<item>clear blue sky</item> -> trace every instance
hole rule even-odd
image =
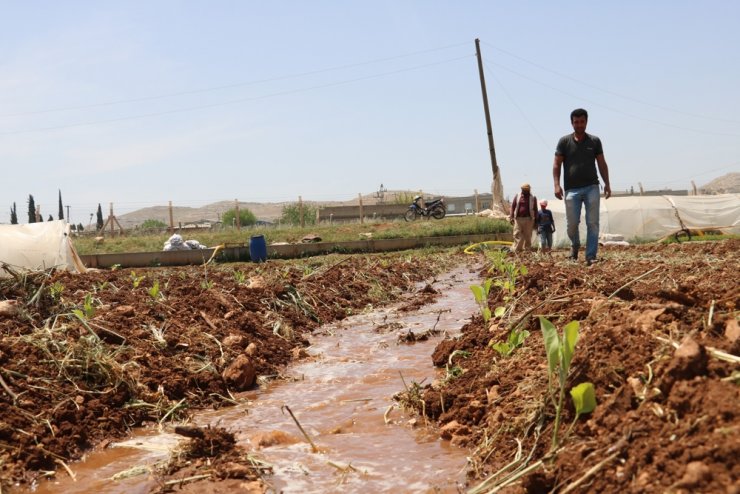
[[[490,190],[491,173],[474,42],[481,38],[497,154],[507,196],[523,181],[531,182],[535,195],[552,198],[551,159],[558,138],[570,132],[569,112],[581,106],[590,111],[588,131],[602,138],[614,190],[636,187],[684,189],[740,169],[740,2],[729,0],[584,2],[379,0],[367,1],[40,1],[0,0],[0,209],[0,222],[9,222],[9,207],[16,201],[20,222],[27,221],[27,196],[32,193],[45,218],[57,214],[59,188],[74,222],[86,223],[99,202],[105,212],[112,201],[118,214],[153,205],[199,206],[222,200],[256,201],[347,200],[379,188],[423,190],[430,195],[462,195]]]

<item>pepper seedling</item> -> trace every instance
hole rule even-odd
[[[548,361],[548,383],[549,395],[553,396],[553,388],[552,384],[553,374],[557,375],[559,389],[557,402],[553,401],[556,411],[551,447],[554,451],[558,446],[560,441],[558,435],[567,379],[578,339],[580,325],[578,321],[572,321],[563,327],[563,331],[561,335],[555,326],[543,316],[539,318]],[[590,413],[596,406],[595,394],[593,384],[588,382],[577,384],[570,392],[576,411],[575,419],[568,431],[569,433],[580,415],[584,413]]]

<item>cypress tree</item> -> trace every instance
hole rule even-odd
[[[59,190],[58,201],[58,219],[63,221],[64,217],[63,206],[62,201],[61,190]]]
[[[83,227],[82,223],[79,223],[77,226],[77,231],[80,232],[84,231],[84,227]]]
[[[104,224],[102,209],[100,203],[99,204],[97,210],[97,230],[101,230],[103,228]]]
[[[18,224],[18,221],[16,207],[16,203],[14,202],[12,207],[11,210],[10,221],[11,219],[11,224]]]
[[[54,221],[54,219],[52,215],[50,214],[47,220],[48,221]]]
[[[28,217],[29,223],[35,223],[36,221],[36,208],[35,201],[32,195],[29,195],[28,204]]]

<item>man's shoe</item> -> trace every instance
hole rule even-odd
[[[567,259],[577,261],[578,257],[578,250],[574,250],[572,249],[570,254],[567,258]]]
[[[591,259],[587,259],[586,263],[588,267],[589,266],[590,266],[598,262],[599,262],[599,260],[595,258]]]

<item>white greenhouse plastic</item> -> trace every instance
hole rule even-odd
[[[2,267],[6,265],[14,271],[39,270],[53,268],[68,270],[74,272],[84,272],[85,268],[75,250],[69,237],[70,227],[64,220],[17,225],[0,225],[0,277],[7,277],[11,275]]]
[[[638,239],[654,240],[665,237],[683,229],[700,230],[720,230],[726,233],[740,234],[740,194],[722,194],[720,195],[674,196],[641,196],[613,197],[606,200],[602,197],[600,204],[600,235],[620,235],[627,241]],[[547,207],[553,212],[556,228],[552,243],[558,246],[569,245],[566,228],[564,201],[550,199]],[[582,210],[580,226],[581,245],[585,245],[585,210]]]

